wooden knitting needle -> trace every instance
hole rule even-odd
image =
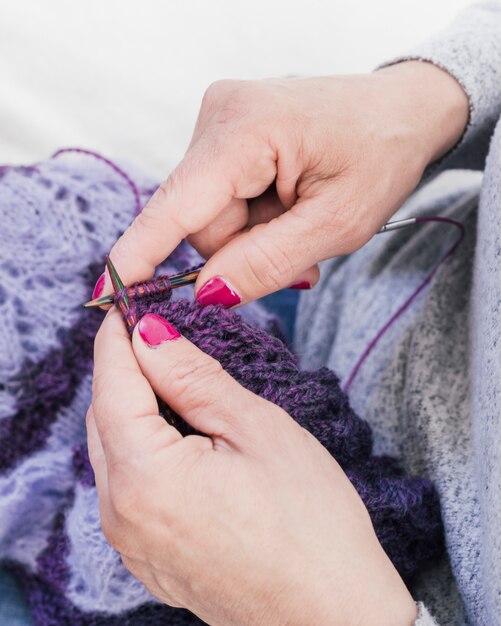
[[[194,283],[202,268],[202,267],[199,268],[171,276],[165,279],[158,287],[159,292],[172,288],[173,289],[186,285]],[[97,307],[114,303],[114,295],[107,295],[87,302],[82,305],[86,308]],[[144,295],[145,290],[142,285],[138,285],[135,287],[129,287],[127,293],[131,298],[139,294],[139,296]]]
[[[173,411],[159,396],[155,394],[158,403],[159,413],[166,421],[184,435],[191,434],[195,431],[178,416]],[[119,302],[120,308],[124,315],[125,322],[129,331],[131,333],[138,321],[136,315],[130,311],[130,301],[126,292]],[[107,255],[106,260],[106,266],[109,272],[112,283],[114,289],[115,295],[126,288],[109,257]]]
[[[172,288],[173,289],[196,282],[197,277],[204,265],[196,269],[174,275],[168,278],[168,282],[166,281],[165,286],[161,285],[160,290]],[[376,234],[384,233],[414,225],[417,222],[415,217],[404,219],[386,223]],[[113,304],[114,300],[114,295],[106,295],[87,302],[82,305],[86,308],[97,307],[105,305]],[[136,289],[140,296],[144,294],[144,289],[140,284],[136,287],[130,287],[127,292],[132,297],[136,295]],[[107,258],[110,265],[109,257]],[[122,285],[121,289],[125,288]]]
[[[129,331],[130,331],[131,333],[138,320],[134,312],[133,314],[130,309],[130,300],[126,292],[123,297],[119,302],[119,306],[122,312]],[[125,286],[108,255],[106,258],[106,266],[110,275],[115,295],[124,290]]]

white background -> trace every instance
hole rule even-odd
[[[401,53],[447,25],[470,0],[303,0],[185,0],[0,0],[0,163],[28,163],[45,158],[59,146],[79,146],[101,151],[112,158],[128,160],[156,176],[164,176],[185,151],[205,87],[217,78],[257,78],[278,75],[310,75],[368,71],[381,62]]]

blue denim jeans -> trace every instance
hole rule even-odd
[[[14,579],[2,568],[0,568],[0,623],[9,626],[32,626],[32,620],[28,609]]]
[[[288,341],[292,346],[296,312],[300,291],[286,289],[272,294],[261,299],[260,301],[267,309],[275,314],[278,318]]]

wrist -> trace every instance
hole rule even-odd
[[[260,623],[312,626],[319,624],[329,624],[333,626],[378,626],[383,623],[387,626],[414,626],[418,613],[417,606],[401,578],[378,543],[367,550],[363,558],[352,563],[350,568],[339,571],[339,564],[328,563],[323,565],[319,563],[312,569],[307,567],[294,575],[294,584],[281,585],[282,594],[276,592],[273,596],[276,602],[273,606],[272,616],[269,611],[266,616]],[[344,589],[342,594],[334,593],[334,588],[338,593],[340,588]]]
[[[458,81],[444,70],[428,62],[416,61],[407,61],[380,69],[376,73],[380,78],[389,82],[395,99],[399,101],[400,111],[409,124],[412,124],[416,132],[417,146],[425,161],[425,166],[435,161],[452,149],[461,138],[467,125],[469,117],[469,104],[468,97]]]

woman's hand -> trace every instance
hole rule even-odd
[[[109,312],[96,338],[93,400],[88,415],[89,450],[96,477],[103,530],[110,543],[121,553],[125,565],[164,603],[188,608],[211,625],[284,625],[412,625],[417,611],[410,595],[377,540],[367,510],[338,464],[313,436],[296,424],[282,409],[243,388],[223,370],[217,362],[198,349],[161,318],[147,314],[135,329],[132,345],[116,309]],[[184,438],[159,416],[154,391],[192,425],[210,437],[192,435]]]
[[[192,140],[184,159],[152,197],[143,211],[110,252],[126,283],[152,276],[154,269],[186,236],[202,255],[209,259],[195,285],[200,302],[218,302],[229,306],[251,300],[302,280],[312,285],[318,280],[317,261],[352,252],[368,241],[399,207],[417,185],[426,166],[451,148],[461,136],[468,119],[468,99],[456,80],[430,63],[405,62],[368,75],[256,81],[223,81],[213,84],[206,92]],[[108,278],[105,292],[112,291]]]

